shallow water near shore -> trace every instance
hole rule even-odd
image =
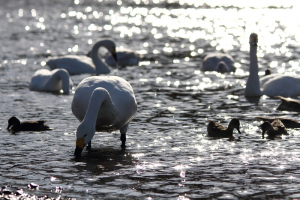
[[[268,67],[274,73],[299,74],[300,48],[300,26],[296,21],[300,8],[295,1],[250,3],[244,4],[237,1],[229,1],[225,4],[220,1],[169,1],[165,0],[141,1],[96,1],[92,0],[78,1],[37,1],[3,1],[0,8],[1,37],[0,66],[0,101],[1,105],[0,128],[0,178],[1,186],[14,193],[21,188],[25,191],[22,197],[92,199],[162,199],[213,199],[268,198],[281,199],[300,198],[300,129],[288,129],[289,135],[277,140],[262,139],[258,126],[262,123],[255,120],[254,116],[285,117],[299,119],[297,112],[276,111],[281,100],[264,96],[259,99],[245,99],[244,92],[249,66],[249,37],[251,32],[258,33],[258,58],[261,77]],[[36,70],[48,67],[44,65],[48,57],[72,54],[85,55],[97,40],[110,37],[114,40],[119,50],[129,49],[138,53],[142,56],[139,66],[134,66],[112,70],[111,75],[121,76],[132,84],[138,104],[138,111],[127,132],[126,150],[120,147],[120,132],[106,133],[97,133],[93,139],[91,151],[84,150],[81,158],[75,159],[73,154],[75,149],[75,131],[80,122],[72,115],[71,104],[75,89],[79,82],[90,75],[86,74],[71,77],[74,84],[73,93],[69,95],[62,95],[29,91],[28,87],[31,77]],[[226,74],[199,71],[205,54],[216,51],[226,52],[235,59],[237,69],[236,73]],[[214,139],[207,137],[206,123],[210,120],[215,120],[226,126],[233,117],[240,119],[242,135],[235,132],[235,139]],[[54,130],[42,132],[23,132],[12,134],[6,130],[8,118],[16,115],[21,121],[36,120],[44,120]],[[38,188],[30,189],[26,186],[31,183],[39,184]],[[7,199],[15,196],[6,195]]]

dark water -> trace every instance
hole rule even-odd
[[[257,32],[259,36],[259,48],[258,53],[261,76],[267,67],[271,67],[272,72],[277,73],[299,74],[300,42],[300,26],[297,20],[299,8],[296,1],[250,3],[213,1],[169,1],[165,0],[105,1],[56,1],[24,1],[1,1],[0,14],[0,58],[0,100],[1,106],[0,129],[0,183],[13,193],[21,187],[24,191],[23,197],[57,198],[100,199],[127,199],[197,199],[204,198],[225,199],[256,198],[261,199],[270,198],[281,199],[300,198],[300,135],[298,129],[289,130],[290,135],[278,140],[261,139],[260,122],[254,120],[254,116],[283,116],[298,119],[298,113],[276,111],[279,100],[265,97],[253,101],[245,98],[243,94],[249,66],[249,46],[248,39],[251,32]],[[139,65],[118,70],[113,70],[111,74],[123,77],[130,82],[134,89],[138,105],[138,112],[130,127],[127,136],[127,149],[120,149],[119,133],[97,133],[93,140],[93,148],[91,152],[84,150],[82,158],[75,160],[73,154],[75,146],[75,131],[79,123],[70,110],[73,95],[61,95],[28,91],[28,87],[32,74],[40,68],[47,68],[44,61],[50,56],[73,54],[86,54],[91,48],[91,44],[104,37],[111,37],[120,49],[125,48],[140,53],[143,57]],[[199,71],[203,57],[209,52],[225,51],[234,57],[238,69],[235,74],[203,73]],[[216,120],[226,125],[232,117],[240,118],[242,135],[237,135],[236,140],[220,139],[211,139],[206,136],[206,124],[208,120]],[[13,114],[22,120],[44,120],[55,130],[43,132],[23,132],[12,134],[6,131],[7,121]],[[71,76],[75,86],[88,75]],[[28,189],[27,185],[33,182],[39,185],[39,189]]]

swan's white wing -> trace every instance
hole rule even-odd
[[[61,90],[62,89],[65,94],[68,94],[73,84],[71,80],[67,71],[63,69],[57,69],[50,71],[46,69],[41,69],[37,71],[36,71],[31,80],[29,87],[30,90],[36,91],[53,92],[57,92]]]
[[[71,75],[89,73],[95,73],[95,66],[93,63],[92,59],[89,57],[81,55],[67,55],[69,56],[60,57],[56,57],[52,58],[47,61],[47,65],[53,70],[54,69],[61,68],[66,69],[69,73]]]
[[[39,69],[41,70],[37,70],[32,77],[31,80],[29,87],[30,90],[35,91],[44,91],[44,87],[47,82],[51,76],[51,72],[49,70],[45,69]]]
[[[282,75],[278,74],[271,77],[266,81],[262,88],[262,90],[265,95],[272,96],[281,96],[286,97],[299,96],[300,94],[300,77],[295,77],[286,75]]]
[[[236,69],[236,67],[234,65],[234,60],[230,55],[222,53],[213,53],[209,54],[204,58],[202,67],[201,68],[202,71],[216,71],[217,69],[218,63],[221,61],[225,62],[230,72],[231,71],[235,71]]]

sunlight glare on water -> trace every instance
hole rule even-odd
[[[4,1],[0,9],[1,30],[0,77],[1,112],[0,143],[2,147],[0,154],[2,191],[9,190],[13,192],[22,187],[24,194],[33,198],[94,199],[214,199],[286,199],[299,197],[299,176],[300,158],[299,129],[288,129],[288,135],[276,140],[263,139],[259,126],[261,122],[254,119],[255,116],[283,117],[298,119],[298,112],[276,111],[280,100],[266,96],[254,100],[245,98],[244,91],[249,70],[249,35],[253,32],[258,33],[258,75],[263,77],[267,68],[273,73],[300,75],[300,25],[297,20],[300,8],[300,2],[291,0],[242,1],[232,0],[158,0],[112,1],[108,0],[40,1]],[[75,135],[79,122],[72,113],[71,105],[76,86],[90,74],[70,76],[75,86],[69,95],[62,95],[29,91],[28,86],[35,71],[42,68],[48,69],[46,61],[50,56],[85,55],[91,50],[93,44],[103,38],[110,38],[115,42],[117,52],[129,50],[140,55],[139,65],[122,68],[112,68],[110,74],[122,77],[132,84],[138,105],[137,115],[129,125],[125,149],[120,148],[120,135],[118,131],[111,133],[96,133],[92,141],[91,151],[84,150],[82,158],[74,159]],[[229,53],[234,59],[236,71],[226,74],[214,72],[204,72],[200,70],[204,57],[211,52]],[[12,134],[6,130],[8,118],[16,116],[23,120],[45,120],[53,130],[41,132],[23,132]],[[207,124],[209,120],[214,120],[227,127],[231,118],[239,118],[241,126],[241,135],[234,129],[234,138],[207,138]],[[39,185],[38,189],[30,189],[26,186],[32,182]]]

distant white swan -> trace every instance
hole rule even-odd
[[[111,55],[110,53],[106,53],[103,57],[104,57],[106,63],[111,66],[114,67],[116,67],[116,64],[121,67],[132,66],[137,66],[139,63],[140,58],[135,52],[127,51],[118,51],[116,54],[117,59],[117,63],[116,61]]]
[[[257,43],[258,41],[257,34],[253,33],[250,36],[250,71],[245,90],[245,96],[253,97],[257,97],[262,95],[273,96],[281,96],[285,97],[298,96],[300,95],[300,77],[296,77],[280,74],[272,74],[262,77],[259,80],[258,72],[257,49]]]
[[[111,40],[101,40],[94,44],[94,45],[91,52],[91,57],[86,56],[82,55],[69,55],[62,57],[56,57],[52,58],[47,61],[47,64],[51,69],[62,68],[66,69],[69,73],[71,75],[84,74],[88,73],[89,74],[105,74],[110,73],[110,68],[106,64],[102,62],[98,55],[98,49],[101,47],[105,47],[112,55],[116,60],[116,50],[115,43]]]
[[[129,50],[126,50],[122,51],[117,51],[116,53],[117,63],[116,60],[112,55],[112,54],[108,52],[103,55],[103,57],[106,63],[107,64],[112,67],[117,67],[117,65],[122,68],[128,66],[136,66],[138,65],[140,60],[140,56],[136,53]],[[87,56],[91,57],[91,52],[88,52]]]
[[[230,55],[222,53],[210,53],[204,58],[203,63],[201,69],[201,71],[216,71],[222,73],[233,72],[237,69],[236,68],[234,65],[234,60]]]
[[[125,146],[127,128],[129,123],[133,118],[137,110],[137,104],[133,90],[130,84],[122,78],[115,76],[94,76],[86,78],[80,82],[75,92],[72,104],[72,111],[75,117],[81,122],[77,129],[76,136],[77,137],[76,144],[76,148],[74,154],[76,157],[80,156],[85,145],[88,145],[87,148],[91,148],[91,141],[96,131],[99,132],[120,130],[121,136],[122,146]]]
[[[41,69],[36,71],[31,79],[30,86],[29,84],[29,89],[33,91],[56,92],[58,92],[62,89],[64,94],[69,94],[70,90],[71,89],[73,85],[72,81],[69,77],[69,73],[64,69],[57,69],[50,71],[46,69]]]

